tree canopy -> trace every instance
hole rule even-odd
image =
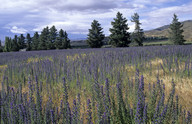
[[[135,29],[131,36],[132,41],[136,43],[137,43],[138,46],[143,46],[144,35],[143,28],[142,30],[140,26],[141,24],[139,20],[139,15],[137,13],[133,13],[135,14],[130,18],[132,18],[131,21],[135,23]]]
[[[173,17],[172,23],[171,23],[169,28],[170,28],[169,36],[169,40],[172,42],[174,43],[172,44],[179,45],[183,45],[185,41],[184,38],[185,37],[181,34],[184,32],[182,28],[183,26],[178,20],[178,18],[176,14],[174,14]]]
[[[89,29],[89,33],[87,38],[87,42],[90,47],[93,48],[100,48],[103,44],[103,40],[105,36],[104,35],[102,30],[104,29],[100,27],[102,26],[101,25],[97,20],[93,20],[92,24],[91,25],[91,29]]]
[[[129,28],[127,23],[127,19],[123,17],[123,16],[119,11],[116,16],[117,17],[113,19],[115,20],[111,22],[112,28],[109,29],[109,30],[111,33],[110,38],[109,36],[110,40],[110,44],[117,47],[125,47],[129,46],[129,45],[131,42],[130,37],[130,33],[128,31]]]

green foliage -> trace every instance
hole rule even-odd
[[[41,33],[40,37],[40,41],[38,45],[38,50],[47,50],[47,43],[49,39],[49,28],[47,25],[46,29],[45,27]]]
[[[61,29],[60,28],[59,35],[56,39],[55,46],[57,49],[64,49],[71,48],[70,41],[68,37],[68,33],[67,35],[66,31],[64,31]]]
[[[130,34],[131,33],[127,32],[129,28],[127,23],[127,19],[123,17],[123,16],[119,11],[116,16],[116,19],[115,17],[113,22],[111,22],[111,23],[113,27],[109,29],[111,33],[110,38],[110,44],[116,47],[125,47],[129,46],[130,42],[131,44],[130,38]]]
[[[172,24],[170,24],[169,40],[171,41],[176,45],[183,45],[185,41],[184,38],[185,37],[181,34],[184,32],[182,28],[183,26],[178,20],[177,16],[178,15],[174,14]]]
[[[22,49],[26,47],[25,44],[25,37],[23,35],[22,33],[18,39],[18,43],[19,49]]]
[[[5,39],[5,43],[4,52],[10,52],[12,47],[11,38],[7,37]]]
[[[26,41],[27,43],[27,51],[30,51],[32,48],[32,39],[29,33],[27,33]]]
[[[58,33],[57,35],[57,28],[56,30],[55,26],[53,26],[50,28],[49,37],[48,44],[47,45],[47,49],[55,49],[55,44]]]
[[[100,48],[103,44],[103,40],[105,36],[104,35],[102,29],[104,28],[101,28],[101,26],[98,22],[97,20],[93,20],[92,24],[91,25],[91,29],[89,29],[89,32],[87,42],[90,47],[95,48]]]
[[[1,43],[1,39],[0,41],[0,52],[3,52],[3,47]]]
[[[135,14],[131,17],[133,19],[131,21],[135,23],[135,29],[131,36],[133,38],[131,38],[133,42],[137,43],[138,46],[143,46],[144,35],[143,28],[142,30],[140,26],[141,24],[139,21],[139,15],[137,13],[133,13]]]
[[[63,49],[71,48],[70,41],[68,37],[68,35],[66,31],[64,33],[63,45],[62,43]]]
[[[13,40],[12,38],[12,46],[11,51],[19,51],[20,47],[19,49],[18,40],[18,38],[16,34]]]
[[[35,32],[33,37],[32,40],[32,50],[37,50],[38,48],[39,40],[39,36],[38,32]]]

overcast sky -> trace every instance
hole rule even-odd
[[[122,15],[127,18],[130,29],[129,31],[133,31],[135,25],[130,22],[131,14],[132,16],[136,11],[140,16],[140,20],[142,24],[142,28],[145,30],[153,29],[163,25],[170,24],[172,19],[173,14],[176,13],[180,21],[192,19],[192,0],[0,0],[0,33],[4,32],[4,34],[9,33],[17,34],[38,31],[39,33],[43,27],[55,25],[57,29],[61,28],[65,30],[70,34],[77,35],[81,34],[82,36],[87,34],[90,27],[91,23],[94,19],[98,20],[101,25],[104,29],[105,35],[109,35],[109,29],[111,26],[111,22],[116,15],[118,11],[124,14]]]

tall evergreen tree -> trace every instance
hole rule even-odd
[[[39,40],[39,36],[38,32],[35,32],[33,37],[32,40],[32,50],[37,50],[38,48]]]
[[[70,42],[70,38],[69,40],[68,35],[66,31],[64,33],[64,38],[62,44],[63,49],[71,48]]]
[[[5,37],[5,41],[4,52],[10,52],[12,48],[11,38],[7,37]]]
[[[11,51],[19,51],[20,47],[19,49],[18,40],[18,38],[16,34],[13,40],[12,38],[12,46]]]
[[[135,23],[135,29],[131,36],[132,41],[138,44],[138,46],[143,46],[144,33],[140,26],[141,24],[139,21],[139,15],[137,13],[133,13],[135,14],[131,17],[133,19],[131,21]]]
[[[0,52],[3,52],[3,47],[2,46],[1,39],[0,41]]]
[[[176,45],[180,45],[184,44],[185,40],[184,41],[184,36],[181,34],[184,32],[182,28],[183,26],[178,20],[177,16],[178,15],[174,14],[172,22],[172,24],[170,24],[169,40],[175,44]]]
[[[23,35],[22,33],[18,39],[18,43],[19,49],[22,49],[26,47],[25,44],[25,37]]]
[[[127,19],[123,17],[123,16],[119,11],[116,16],[117,17],[113,19],[115,20],[111,22],[111,23],[113,27],[109,29],[111,33],[110,38],[109,36],[110,40],[110,44],[117,47],[125,47],[129,46],[130,42],[131,44],[130,37],[130,33],[128,31],[129,28],[127,23]]]
[[[57,28],[56,30],[55,26],[52,26],[50,29],[49,37],[48,46],[47,45],[48,49],[55,49],[55,44],[58,33],[57,35]]]
[[[88,45],[93,48],[100,48],[103,44],[103,40],[105,36],[104,35],[102,29],[104,29],[100,27],[102,26],[97,22],[99,21],[93,20],[92,24],[91,25],[91,29],[89,29],[89,32],[87,40]]]
[[[40,37],[40,41],[38,45],[38,49],[41,50],[46,50],[47,49],[47,45],[49,38],[49,28],[47,25],[46,29],[45,27],[41,33]]]
[[[61,29],[60,28],[59,35],[56,39],[55,45],[56,49],[62,49],[62,44],[64,37],[64,31]]]
[[[64,49],[71,48],[70,41],[68,37],[68,36],[67,32],[62,30],[63,29],[60,29],[59,34],[60,35],[56,38],[55,47],[58,49]]]
[[[29,33],[27,33],[26,40],[27,46],[26,44],[27,48],[26,50],[29,51],[32,49],[32,39]]]

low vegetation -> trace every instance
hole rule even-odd
[[[160,46],[140,47],[118,48],[84,49],[41,51],[20,52],[12,53],[0,53],[0,62],[0,81],[2,82],[0,86],[1,119],[1,123],[66,123],[70,124],[89,123],[100,123],[111,124],[109,123],[130,124],[141,123],[148,124],[155,123],[162,124],[177,123],[190,124],[192,121],[191,115],[192,109],[192,90],[191,92],[192,84],[192,45],[180,46],[173,46]]]

